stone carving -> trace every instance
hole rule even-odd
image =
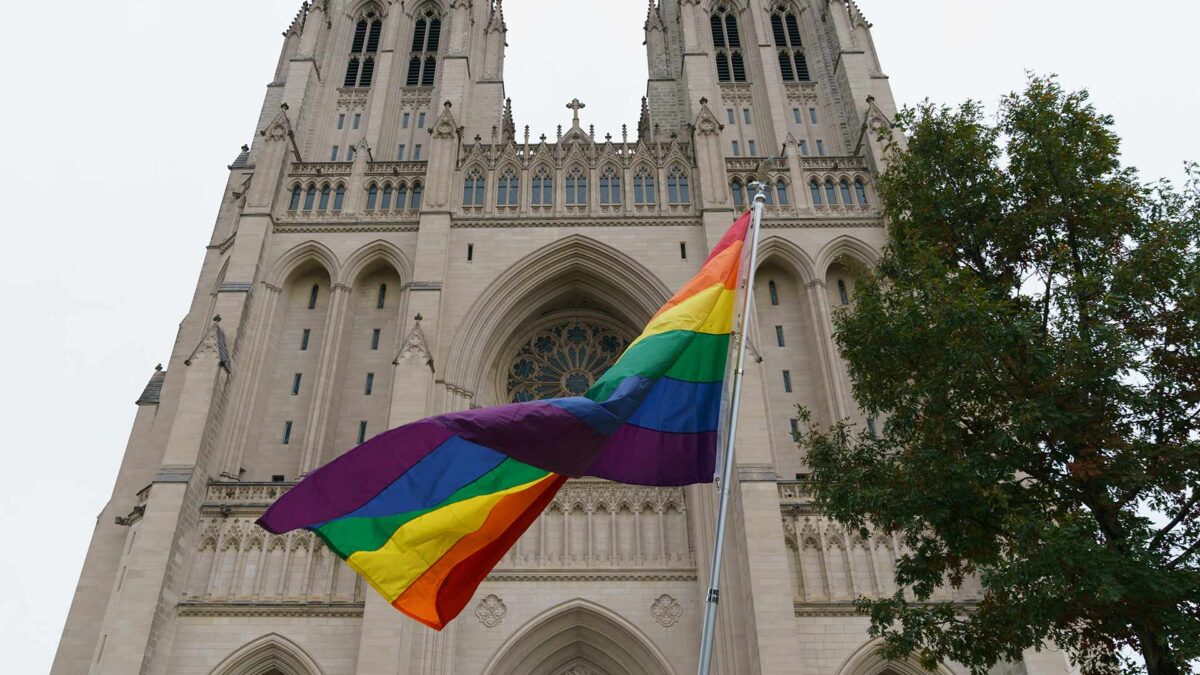
[[[651,608],[651,613],[656,622],[662,626],[668,628],[676,624],[682,613],[682,609],[676,599],[667,594],[663,594],[652,603]]]
[[[482,624],[488,628],[493,628],[501,623],[507,614],[507,608],[502,599],[492,593],[481,600],[475,611],[476,616]]]
[[[507,378],[507,393],[512,403],[568,396],[580,396],[614,363],[628,344],[628,339],[611,326],[590,321],[572,320],[544,327],[533,334],[512,359]]]

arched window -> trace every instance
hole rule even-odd
[[[601,174],[599,181],[599,200],[602,205],[620,205],[622,200],[622,192],[620,175],[616,171],[610,167]]]
[[[346,75],[344,81],[344,87],[370,87],[372,80],[375,63],[374,56],[378,51],[382,26],[382,21],[375,11],[369,11],[356,23]]]
[[[295,185],[292,191],[288,209],[294,211],[299,208],[303,191],[300,185]]]
[[[340,211],[343,209],[344,205],[346,189],[344,185],[339,185],[335,191],[333,207],[333,211]]]
[[[847,287],[845,281],[842,279],[837,279],[837,287],[840,301],[842,305],[848,305],[849,301]]]
[[[317,191],[315,185],[310,184],[307,189],[304,201],[304,211],[310,211],[314,208],[314,203]]]
[[[382,193],[381,210],[385,211],[390,210],[392,204],[393,192],[394,192],[393,188],[389,183],[383,187]]]
[[[403,210],[407,208],[407,187],[405,183],[402,182],[397,185],[397,192],[395,204],[397,210]]]
[[[774,201],[769,178],[764,178],[762,193],[764,197],[764,201],[765,205],[773,205]]]
[[[735,14],[728,6],[721,4],[714,8],[710,17],[710,22],[717,64],[718,79],[722,82],[746,82],[745,66],[740,43],[740,38]]]
[[[854,187],[859,205],[868,205],[868,200],[864,184],[861,179],[855,179]]]
[[[654,205],[656,202],[656,188],[654,175],[649,169],[641,168],[634,177],[634,199],[636,205]]]
[[[672,205],[690,204],[690,194],[687,174],[681,168],[675,168],[668,176],[668,203]]]
[[[577,168],[570,171],[566,177],[566,205],[586,206],[588,202],[587,178],[582,170]]]
[[[789,202],[786,182],[782,179],[777,179],[775,186],[776,197],[778,205],[782,207],[784,206],[788,206]]]
[[[553,205],[554,201],[553,190],[553,178],[549,171],[544,167],[537,170],[532,179],[532,183],[531,204],[535,206],[548,206]]]
[[[835,189],[833,181],[830,179],[826,179],[825,184],[825,195],[827,203],[832,206],[837,204]]]
[[[381,284],[379,288],[377,299],[377,309],[383,309],[385,305],[387,293],[387,284]]]
[[[419,210],[421,207],[423,188],[421,182],[415,182],[412,187],[411,202],[411,210]]]
[[[519,206],[519,177],[511,169],[504,172],[498,180],[497,201],[498,206]]]
[[[800,36],[797,17],[793,10],[789,7],[781,5],[774,10],[771,15],[771,25],[783,81],[810,81],[810,75]]]
[[[318,210],[323,211],[328,210],[330,198],[332,191],[330,186],[327,185],[322,188],[318,206]]]
[[[777,285],[774,280],[769,280],[768,285],[770,300],[771,305],[779,305],[779,301]]]
[[[440,37],[441,19],[437,9],[431,6],[421,11],[415,23],[409,67],[405,86],[432,86],[434,82]]]
[[[822,198],[820,188],[818,181],[815,178],[810,181],[810,189],[812,204],[818,206],[822,204]]]
[[[376,184],[372,183],[368,189],[367,201],[366,206],[366,210],[370,211],[375,209],[376,207],[378,196],[378,188]]]
[[[844,205],[848,206],[853,204],[849,183],[847,179],[842,179],[840,183],[841,203]]]
[[[731,189],[734,206],[738,208],[744,208],[745,204],[745,195],[743,185],[739,179],[734,179],[731,184]]]
[[[464,181],[464,187],[463,206],[483,206],[485,193],[486,180],[481,171],[476,168],[469,173]]]

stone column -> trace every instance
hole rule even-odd
[[[825,280],[817,279],[807,284],[811,314],[817,344],[818,358],[825,385],[825,392],[828,406],[833,419],[826,421],[832,423],[848,417],[850,413],[848,390],[845,385],[845,369],[833,338],[833,327]]]
[[[299,471],[300,476],[306,475],[324,463],[327,447],[331,441],[328,428],[330,419],[334,411],[334,398],[336,393],[341,347],[345,333],[347,307],[351,300],[352,288],[336,282],[332,287],[330,306],[326,319],[324,335],[315,376],[311,384],[313,393],[308,419],[309,428],[305,436]]]
[[[98,654],[90,672],[97,673],[158,675],[166,672],[173,636],[176,607],[183,589],[192,540],[212,468],[212,430],[214,402],[224,385],[227,371],[220,358],[224,336],[215,322],[186,363],[177,414],[173,420],[161,466],[152,484],[136,540],[128,553],[125,575],[120,592],[115,592],[102,628]]]
[[[264,281],[257,306],[252,302],[252,320],[239,345],[237,357],[239,377],[233,378],[230,408],[232,416],[223,452],[220,479],[225,480],[238,480],[246,446],[250,441],[250,431],[257,428],[255,422],[256,395],[263,375],[264,354],[268,351],[274,317],[282,289]]]

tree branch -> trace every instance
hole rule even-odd
[[[1196,552],[1200,547],[1200,539],[1197,539],[1192,545],[1166,564],[1165,568],[1169,570],[1172,569]]]
[[[1197,503],[1200,502],[1200,490],[1194,490],[1192,498],[1182,506],[1176,517],[1165,526],[1157,531],[1149,545],[1151,549],[1157,548],[1161,543],[1165,536],[1187,517]]]

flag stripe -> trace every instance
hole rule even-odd
[[[504,555],[542,512],[565,482],[566,477],[553,477],[539,483],[532,489],[509,495],[499,502],[479,529],[462,539],[393,602],[393,606],[416,618],[429,617],[433,618],[432,627],[439,628],[447,621],[457,615],[470,599],[476,588]]]
[[[397,510],[392,514],[366,518],[350,517],[336,520],[321,526],[316,530],[333,550],[343,557],[362,551],[375,551],[382,547],[399,527],[427,513],[453,503],[506,490],[535,481],[549,474],[545,471],[507,458],[502,464],[494,468],[485,475],[438,501],[414,510]],[[386,510],[386,504],[380,504],[375,506],[381,511]]]

